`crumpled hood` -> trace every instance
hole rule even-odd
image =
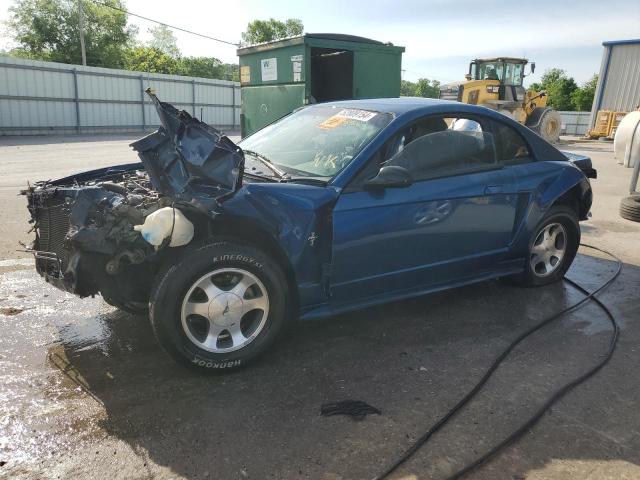
[[[244,164],[244,156],[242,150],[219,131],[195,118],[185,111],[180,111],[168,103],[162,102],[148,88],[147,93],[156,107],[162,125],[159,130],[131,144],[132,148],[137,151],[155,189],[161,193],[181,201],[187,202],[210,212],[219,199],[234,192],[241,186]]]

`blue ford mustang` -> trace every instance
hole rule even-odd
[[[163,126],[156,132],[132,144],[142,162],[86,172],[51,182],[40,182],[25,190],[36,233],[33,249],[38,272],[54,286],[82,296],[101,294],[108,303],[132,313],[148,313],[159,342],[172,357],[197,369],[231,369],[245,364],[266,349],[291,321],[319,317],[497,277],[505,277],[521,285],[543,285],[560,280],[574,259],[580,239],[579,221],[588,217],[592,199],[588,177],[596,177],[589,158],[562,152],[516,122],[495,111],[453,102],[412,98],[345,101],[313,105],[298,110],[236,144],[216,130],[150,94]]]

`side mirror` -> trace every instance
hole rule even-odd
[[[401,188],[412,185],[413,179],[410,173],[406,168],[399,166],[392,165],[390,166],[383,166],[375,177],[366,181],[363,186],[367,189]]]
[[[535,62],[532,62],[530,66],[531,71],[532,75],[535,71],[535,66],[536,66]]]

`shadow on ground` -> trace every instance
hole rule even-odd
[[[147,320],[113,311],[92,321],[97,327],[84,332],[69,324],[58,331],[62,341],[49,349],[49,362],[63,371],[107,410],[99,426],[170,472],[190,478],[263,478],[369,479],[449,409],[472,386],[499,351],[528,326],[578,300],[580,295],[564,284],[537,289],[520,289],[490,282],[300,325],[255,364],[236,373],[210,376],[196,375],[173,363],[157,346]],[[636,347],[640,269],[627,264],[620,280],[602,297],[621,321],[623,330],[618,351],[610,364],[595,378],[572,393],[521,441],[471,477],[476,478],[532,478],[545,469],[574,472],[573,478],[584,478],[595,471],[591,461],[606,461],[613,478],[640,478],[640,422],[635,401],[640,395],[636,372],[640,354]],[[541,331],[517,349],[475,401],[392,478],[441,479],[491,447],[533,413],[552,392],[597,361],[609,342],[610,328],[605,316],[593,304]],[[364,400],[383,412],[358,423],[344,417],[320,417],[320,404],[345,399]],[[613,262],[581,255],[569,275],[591,290],[614,270]],[[113,454],[99,451],[96,458]]]

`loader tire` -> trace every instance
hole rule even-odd
[[[548,108],[541,112],[537,112],[535,109],[531,117],[538,117],[539,119],[535,125],[530,125],[530,128],[543,138],[545,140],[550,143],[557,143],[559,139],[560,135],[562,122],[560,114],[556,111]]]

